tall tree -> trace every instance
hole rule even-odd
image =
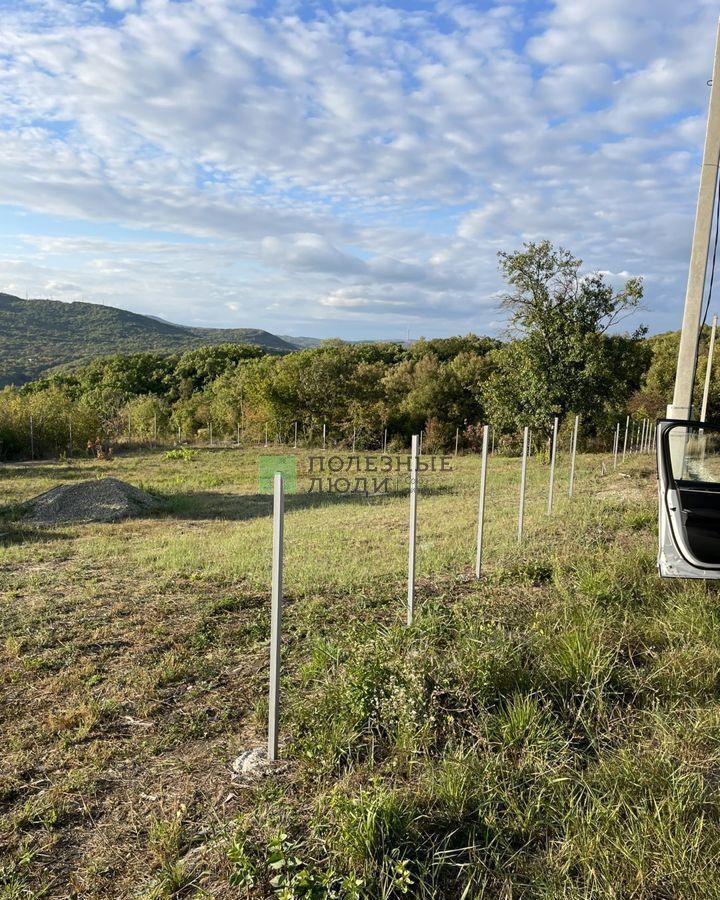
[[[609,336],[608,331],[636,309],[643,295],[642,279],[632,278],[617,292],[599,272],[581,275],[582,261],[563,248],[555,248],[548,240],[537,243],[526,243],[522,249],[513,253],[499,252],[500,268],[510,289],[501,302],[510,314],[510,324],[520,338],[494,353],[497,368],[485,384],[484,399],[492,421],[502,430],[513,431],[528,423],[539,430],[547,430],[553,416],[563,417],[571,411],[590,419],[598,419],[608,402],[622,402],[638,387],[646,358],[641,349],[642,328],[629,337]]]

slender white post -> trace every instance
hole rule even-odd
[[[522,542],[524,518],[525,492],[529,442],[529,427],[525,425],[523,436],[523,444],[520,489],[518,525],[518,543]]]
[[[34,444],[34,423],[33,416],[30,416],[30,422],[29,420],[30,430],[31,456],[31,460],[34,460],[35,451]]]
[[[298,427],[298,423],[299,422],[295,421],[294,426],[294,449],[297,449],[297,443]]]
[[[414,617],[415,595],[416,534],[417,512],[418,468],[419,444],[419,437],[413,434],[411,448],[410,489],[409,539],[408,574],[407,613],[407,624],[411,625]]]
[[[240,424],[238,421],[236,424],[236,440],[237,446],[240,446]]]
[[[643,419],[642,433],[641,452],[645,453],[645,447],[648,434],[648,427],[649,423],[647,418]]]
[[[270,662],[268,733],[268,760],[273,761],[277,758],[278,748],[278,735],[280,698],[279,693],[283,591],[283,550],[284,502],[283,473],[275,473],[274,482],[273,536],[272,565],[271,611]]]
[[[153,421],[153,441],[156,442],[157,440],[157,414],[154,414]]]
[[[213,444],[213,429],[211,421],[209,424],[209,433],[210,445],[212,448]]]
[[[324,422],[323,427],[323,435],[322,439],[323,443],[323,450],[327,449],[326,448],[326,425]]]
[[[617,462],[619,446],[620,432],[620,424],[618,421],[615,432],[614,447],[614,461],[613,468],[616,469],[617,467]]]
[[[388,433],[386,428],[384,431],[383,446],[383,452],[385,453],[387,449],[387,437]]]
[[[628,438],[630,419],[629,414],[626,418],[626,422],[624,439],[622,459],[623,463],[625,460],[627,451],[628,443]]]
[[[577,414],[574,419],[574,424],[571,445],[571,464],[569,482],[569,497],[573,496],[575,473],[577,445],[579,420],[579,416]]]
[[[456,428],[455,445],[455,452],[454,454],[456,458],[458,454],[459,438],[459,428],[460,427]]]
[[[268,423],[266,423],[265,428],[265,447],[269,446],[268,445]]]
[[[478,514],[477,541],[475,571],[475,577],[479,580],[481,573],[482,555],[483,549],[484,527],[485,498],[486,490],[487,465],[490,431],[490,427],[486,424],[483,429],[482,457],[481,466],[480,492]]]
[[[69,458],[72,458],[73,454],[73,444],[72,423],[72,419],[68,419],[69,431]]]
[[[356,444],[356,427],[353,427],[352,448],[352,452],[354,453],[355,452]]]
[[[551,448],[550,475],[548,495],[547,513],[551,515],[553,504],[554,481],[558,431],[558,417],[554,418],[553,434]]]
[[[714,348],[717,326],[717,314],[713,316],[705,379],[700,420],[705,423],[706,418],[709,394]]]

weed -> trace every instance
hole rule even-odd
[[[179,460],[184,461],[192,461],[197,459],[199,455],[197,451],[187,448],[175,448],[165,452],[162,458],[167,461],[175,461]]]

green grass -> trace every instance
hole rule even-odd
[[[530,466],[525,542],[516,542],[518,459],[490,460],[483,579],[472,578],[480,461],[460,457],[451,473],[423,474],[418,509],[417,618],[405,627],[408,499],[405,481],[378,497],[308,494],[307,454],[299,454],[299,493],[287,497],[283,671],[282,755],[290,767],[249,787],[232,784],[229,765],[242,750],[265,742],[272,498],[258,494],[256,453],[219,450],[169,460],[161,453],[112,461],[7,466],[0,470],[0,488],[11,505],[63,481],[113,474],[160,496],[157,515],[110,525],[30,529],[10,510],[0,522],[0,721],[5,748],[0,764],[0,897],[326,897],[569,898],[707,898],[720,896],[715,860],[720,846],[720,637],[720,608],[713,584],[659,581],[655,573],[655,476],[647,459],[631,459],[620,473],[601,474],[608,457],[586,456],[579,460],[576,497],[567,498],[567,458],[560,458],[553,516],[545,514],[548,468],[534,458]]]

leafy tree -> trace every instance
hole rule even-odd
[[[609,402],[615,404],[622,402],[639,386],[643,365],[642,346],[643,328],[628,337],[610,337],[607,332],[637,307],[643,295],[641,279],[629,279],[621,291],[615,291],[598,272],[581,276],[582,261],[547,241],[525,244],[523,249],[512,253],[499,253],[500,268],[511,290],[503,297],[503,306],[509,310],[511,325],[521,338],[492,353],[496,370],[487,380],[482,394],[495,427],[514,432],[524,425],[549,433],[553,416],[563,417],[571,411],[582,415],[585,420],[600,421]]]
[[[147,441],[157,436],[167,435],[170,422],[170,412],[169,407],[165,400],[153,394],[147,394],[132,398],[119,413],[124,426],[124,432],[134,440]]]
[[[224,344],[216,346],[208,346],[188,351],[182,354],[174,367],[172,375],[173,388],[170,399],[186,398],[198,391],[202,390],[223,374],[234,369],[243,361],[262,357],[265,352],[261,347],[247,344]]]
[[[455,336],[447,338],[426,339],[421,338],[410,346],[408,355],[413,358],[417,358],[428,355],[434,356],[442,362],[449,362],[461,354],[471,354],[478,357],[483,357],[492,350],[497,349],[502,344],[499,340],[487,337],[483,337],[473,334],[469,334],[465,336]]]

